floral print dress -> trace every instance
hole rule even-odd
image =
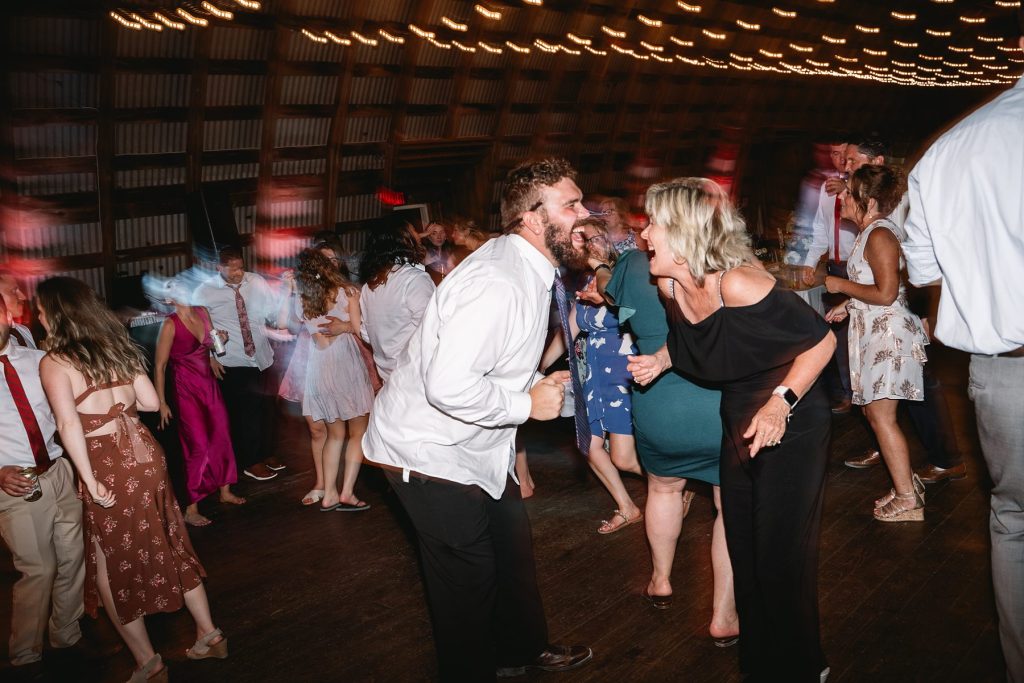
[[[878,399],[923,400],[923,365],[927,360],[925,347],[928,343],[921,321],[907,306],[904,286],[901,280],[896,300],[889,306],[873,305],[854,299],[849,302],[849,354],[853,404],[864,405]],[[858,236],[847,264],[850,281],[859,284],[875,284],[874,275],[864,253],[869,235],[876,229],[889,229],[902,244],[904,233],[900,228],[886,218],[871,224]],[[899,268],[905,267],[901,252]]]

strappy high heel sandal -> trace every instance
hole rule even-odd
[[[915,491],[907,494],[897,494],[893,491],[893,497],[887,504],[874,509],[874,516],[876,520],[886,522],[924,521],[924,501],[922,496]]]
[[[912,475],[912,481],[915,493],[921,498],[923,503],[925,500],[925,486],[916,473]],[[891,502],[896,495],[895,489],[891,489],[889,493],[880,498],[875,500],[874,505],[876,509],[883,507],[890,502]]]
[[[150,673],[162,666],[162,659],[160,654],[154,654],[142,667],[133,671],[132,676],[127,683],[168,683],[168,670],[165,665],[155,674],[150,677]]]
[[[227,640],[220,629],[214,629],[214,630],[198,639],[191,649],[187,650],[186,655],[189,659],[196,660],[208,658],[214,658],[225,659],[228,655]],[[213,644],[211,642],[220,636],[221,640]]]

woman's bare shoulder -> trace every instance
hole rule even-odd
[[[721,295],[725,306],[746,306],[754,304],[760,301],[774,288],[775,278],[765,270],[752,266],[741,266],[729,270],[721,276]]]

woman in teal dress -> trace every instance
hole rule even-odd
[[[671,572],[682,521],[689,502],[684,502],[684,490],[689,479],[705,481],[713,486],[715,506],[720,512],[719,467],[722,439],[722,424],[719,410],[720,392],[700,386],[676,372],[667,372],[645,388],[634,384],[632,396],[634,428],[637,450],[648,479],[648,495],[645,511],[647,533],[652,553],[653,573],[643,595],[656,607],[663,609],[671,605]],[[643,251],[629,251],[619,257],[610,278],[599,269],[598,285],[608,302],[616,306],[619,320],[631,330],[640,354],[654,354],[665,345],[669,329],[665,309],[657,287],[650,278],[648,254]],[[713,614],[709,630],[715,644],[724,647],[735,644],[739,631],[733,589],[732,570],[726,545],[722,515],[718,513],[713,526],[711,554],[714,580]]]

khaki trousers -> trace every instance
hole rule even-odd
[[[17,666],[41,660],[44,633],[49,615],[49,635],[51,645],[58,648],[74,645],[81,637],[78,620],[83,616],[84,542],[82,523],[82,502],[76,497],[71,465],[66,458],[60,458],[39,479],[43,495],[39,500],[29,502],[0,491],[0,534],[13,556],[14,566],[22,575],[13,588],[12,630],[9,644],[12,664]]]

